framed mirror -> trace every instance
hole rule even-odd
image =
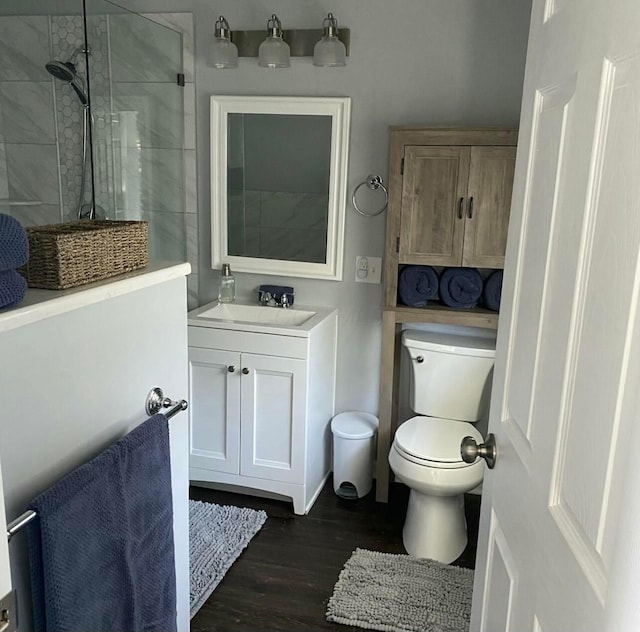
[[[350,98],[211,96],[212,267],[216,269],[229,262],[232,270],[277,275],[335,280],[342,278],[350,113]]]

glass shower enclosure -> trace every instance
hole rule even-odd
[[[12,215],[26,226],[58,223],[79,218],[143,219],[149,222],[151,260],[186,260],[184,152],[184,101],[180,78],[183,71],[183,36],[157,14],[156,19],[135,13],[106,0],[2,0],[0,8],[0,212]]]

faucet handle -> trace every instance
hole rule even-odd
[[[281,297],[280,303],[281,307],[285,309],[289,307],[289,301],[287,293],[283,293]]]

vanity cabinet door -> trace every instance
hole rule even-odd
[[[239,474],[240,448],[240,420],[241,358],[239,353],[190,347],[189,352],[189,374],[190,466],[210,470],[235,474]]]
[[[304,360],[242,353],[241,423],[241,458],[240,475],[285,482],[302,484],[304,480],[305,431],[306,413],[306,384],[307,366]]]
[[[461,262],[465,226],[464,215],[469,169],[470,147],[406,146],[404,150],[404,165],[399,252],[399,263],[456,266]]]
[[[462,265],[472,267],[495,268],[503,268],[506,246],[516,154],[516,147],[486,147],[471,147],[471,155],[467,206],[465,210],[465,227]]]

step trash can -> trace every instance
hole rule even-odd
[[[376,438],[378,426],[378,418],[370,413],[353,411],[338,414],[332,419],[331,428],[333,436],[333,477],[334,491],[339,497],[351,499],[361,498],[367,495],[371,489],[372,485]]]

